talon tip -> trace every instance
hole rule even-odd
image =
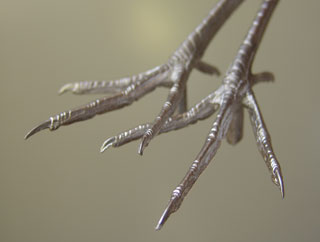
[[[110,137],[112,138],[107,139],[102,145],[100,149],[101,154],[102,153],[110,147],[113,146],[116,140],[116,138],[114,137]]]
[[[275,171],[277,182],[278,180],[278,184],[281,194],[283,200],[285,195],[284,190],[284,186],[282,177],[281,173],[279,169],[276,169]]]
[[[280,190],[282,199],[284,199],[285,194],[284,191],[284,187],[281,179],[280,186]]]
[[[148,129],[142,138],[138,151],[139,154],[142,155],[143,155],[143,153],[145,149],[148,145],[152,138],[150,134],[148,133]]]
[[[171,213],[169,213],[169,208],[170,204],[165,210],[162,215],[155,229],[155,230],[159,231],[163,226],[164,224],[167,220]]]
[[[162,226],[161,224],[157,224],[157,226],[155,228],[156,232],[157,231],[161,230]]]
[[[58,94],[61,95],[67,92],[72,90],[74,86],[75,85],[71,83],[67,83],[69,84],[66,84],[59,89]]]
[[[26,140],[32,136],[33,135],[44,129],[46,129],[50,127],[51,121],[49,120],[46,121],[40,124],[32,129],[25,135],[24,139]]]
[[[32,136],[32,133],[33,129],[29,131],[24,137],[25,141],[26,140],[31,136]]]
[[[177,203],[176,205],[177,201],[175,199],[171,199],[169,203],[163,213],[155,229],[158,230],[160,230],[166,222],[172,213],[176,211],[177,209]]]
[[[145,139],[143,138],[141,142],[138,150],[138,155],[139,153],[142,157],[143,153],[143,152],[146,146],[145,145]]]

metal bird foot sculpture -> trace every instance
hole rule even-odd
[[[61,126],[89,119],[96,115],[124,107],[139,99],[156,88],[162,86],[170,88],[168,97],[156,119],[151,123],[143,124],[106,140],[101,147],[101,153],[110,147],[118,147],[134,140],[141,139],[138,153],[142,155],[144,150],[153,138],[159,134],[183,128],[200,120],[206,119],[216,112],[218,112],[215,120],[202,148],[183,179],[173,192],[168,205],[160,219],[156,229],[160,229],[172,213],[178,210],[183,200],[193,185],[215,155],[222,141],[225,136],[229,143],[235,144],[241,140],[243,129],[243,116],[244,108],[248,110],[251,122],[258,147],[264,159],[273,181],[280,190],[284,198],[284,185],[280,166],[272,149],[271,140],[255,97],[252,87],[259,82],[271,81],[274,79],[273,74],[266,72],[252,75],[251,68],[255,55],[273,11],[279,0],[266,0],[262,3],[261,7],[236,55],[235,59],[227,71],[220,87],[187,111],[186,83],[193,68],[208,74],[219,74],[217,68],[201,60],[208,45],[220,28],[237,7],[241,4],[243,0],[220,0],[216,6],[211,10],[209,14],[172,55],[166,63],[155,68],[131,77],[124,78],[114,81],[88,81],[66,84],[59,90],[60,94],[69,91],[77,94],[98,93],[110,93],[114,95],[98,99],[80,107],[63,112],[50,118],[33,129],[25,136],[26,139],[43,129],[55,130]]]

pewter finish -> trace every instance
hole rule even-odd
[[[58,129],[60,126],[72,124],[72,123],[85,120],[92,118],[97,114],[101,114],[117,109],[121,108],[128,105],[137,100],[146,94],[152,91],[161,83],[163,76],[166,76],[169,66],[165,64],[166,65],[159,66],[143,74],[138,75],[133,77],[134,82],[126,87],[123,91],[119,92],[114,95],[110,97],[104,97],[91,102],[85,105],[67,111],[51,117],[46,121],[37,126],[28,133],[25,137],[26,139],[43,129],[49,129],[52,131]]]
[[[139,149],[139,153],[142,154],[143,150],[154,136],[158,133],[165,122],[173,113],[181,100],[186,98],[184,90],[190,73],[194,67],[207,73],[218,73],[217,68],[206,65],[203,63],[197,64],[200,60],[206,47],[214,35],[237,7],[241,4],[243,0],[221,0],[210,12],[209,14],[195,30],[187,38],[179,47],[168,60],[168,63],[158,66],[153,69],[129,78],[125,78],[115,81],[92,84],[84,82],[72,84],[67,84],[60,89],[59,93],[63,93],[67,91],[72,91],[75,93],[88,93],[111,92],[118,89],[122,91],[116,93],[112,96],[98,99],[80,107],[66,111],[69,115],[67,119],[60,120],[61,114],[53,116],[30,131],[25,137],[26,139],[43,129],[47,129],[54,130],[63,125],[67,125],[92,118],[96,115],[111,111],[129,105],[134,101],[139,99],[159,86],[168,86],[168,82],[172,83],[169,93],[167,101],[171,103],[170,107],[164,106],[151,127],[152,135],[150,135],[150,131],[146,132]],[[181,110],[185,110],[185,105],[183,105]],[[105,88],[105,86],[110,86],[110,88]]]
[[[160,134],[183,128],[200,120],[207,118],[218,112],[202,148],[191,165],[185,176],[172,193],[169,202],[160,219],[156,228],[157,230],[161,228],[173,212],[178,210],[189,191],[213,158],[221,144],[223,138],[233,145],[239,142],[243,135],[243,113],[245,107],[249,114],[258,148],[264,159],[273,181],[280,190],[282,197],[284,196],[284,187],[280,164],[275,155],[271,144],[271,140],[252,89],[255,84],[274,80],[273,74],[269,72],[264,72],[252,75],[251,69],[256,53],[264,33],[278,0],[264,0],[248,32],[224,78],[220,87],[187,111],[187,81],[191,72],[194,68],[206,74],[219,74],[218,68],[202,61],[201,59],[209,43],[220,28],[237,7],[241,4],[243,0],[220,0],[196,29],[187,38],[173,54],[166,63],[148,71],[134,76],[113,81],[68,83],[60,89],[60,94],[69,91],[77,94],[100,93],[112,93],[112,96],[99,99],[77,108],[53,116],[30,131],[25,138],[29,137],[43,129],[55,130],[61,126],[88,119],[100,114],[126,106],[137,100],[158,87],[170,87],[168,97],[159,114],[153,122],[139,125],[134,128],[121,133],[106,140],[99,151],[103,152],[110,147],[119,147],[132,141],[142,138],[139,148],[140,155],[153,138]]]
[[[193,107],[186,112],[181,114],[177,114],[169,118],[164,125],[159,133],[159,134],[169,132],[173,130],[177,130],[183,128],[200,120],[206,119],[219,109],[219,101],[222,90],[218,89],[218,90],[210,94]],[[123,132],[116,136],[107,139],[103,144],[100,150],[101,152],[105,151],[108,147],[118,147],[128,143],[135,140],[140,139],[151,126],[151,124],[142,124],[132,129]]]
[[[159,230],[167,220],[171,214],[178,210],[185,197],[196,181],[212,159],[220,146],[222,139],[225,137],[229,130],[234,128],[231,124],[233,120],[237,119],[239,123],[240,117],[235,117],[235,115],[241,115],[239,104],[246,97],[249,108],[249,112],[252,120],[257,142],[261,152],[265,158],[269,170],[272,174],[273,181],[279,187],[283,198],[284,194],[282,176],[280,166],[276,159],[272,149],[270,139],[252,92],[251,85],[252,81],[249,81],[252,63],[257,49],[272,13],[278,1],[276,0],[266,0],[263,3],[247,35],[225,77],[222,84],[224,88],[220,105],[220,109],[207,138],[201,150],[192,164],[189,170],[181,182],[173,192],[169,203],[159,221],[155,229]]]
[[[274,183],[279,187],[283,198],[284,196],[284,188],[281,170],[280,165],[274,153],[271,142],[271,138],[265,124],[261,113],[254,94],[250,89],[246,95],[244,102],[248,110],[250,119],[252,125],[258,148],[271,174],[271,178]]]
[[[208,45],[214,36],[236,8],[242,3],[242,0],[226,1],[221,0],[209,13],[209,14],[186,39],[172,56],[169,61],[169,65],[173,66],[174,71],[171,76],[171,79],[174,84],[169,93],[167,100],[171,105],[164,105],[152,125],[143,136],[139,148],[138,153],[142,155],[144,150],[152,139],[160,132],[161,128],[174,112],[182,98],[186,98],[186,83],[193,68],[196,67],[201,70],[208,70],[202,63],[198,64],[202,57]],[[185,107],[180,110],[185,110]]]

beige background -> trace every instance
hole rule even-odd
[[[57,91],[65,82],[81,80],[108,80],[141,72],[164,62],[214,5],[216,0],[187,1],[183,0],[134,0],[87,1],[83,0],[0,0],[0,76],[1,80],[0,99],[1,111],[0,142],[1,151],[0,174],[0,241],[48,242],[53,241],[240,241],[315,241],[319,239],[320,170],[319,159],[319,45],[319,1],[281,1],[267,30],[253,68],[255,72],[269,70],[275,72],[276,82],[272,84],[261,84],[254,88],[266,122],[273,139],[274,148],[283,168],[287,196],[282,201],[279,191],[272,183],[268,172],[255,144],[250,125],[246,116],[244,140],[234,147],[224,142],[216,157],[186,198],[180,210],[171,217],[161,232],[155,232],[154,228],[169,199],[172,190],[180,181],[200,149],[211,126],[212,119],[205,120],[186,129],[159,136],[147,148],[143,157],[137,155],[138,141],[100,155],[99,148],[105,139],[140,123],[151,121],[159,111],[168,91],[160,88],[132,106],[51,132],[43,131],[27,141],[22,140],[28,130],[51,115],[92,100],[95,96],[57,95]],[[232,60],[261,2],[250,0],[245,2],[223,28],[211,44],[204,59],[215,64],[224,72]],[[223,78],[211,77],[193,71],[189,83],[189,105],[194,104],[218,86]]]

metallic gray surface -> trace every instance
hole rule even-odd
[[[232,121],[236,119],[238,122],[242,122],[242,111],[239,113],[239,104],[244,98],[247,105],[258,146],[264,158],[268,168],[271,173],[273,182],[279,187],[283,198],[284,192],[283,181],[280,166],[272,150],[271,141],[251,88],[253,81],[250,81],[251,73],[251,67],[257,50],[268,22],[278,1],[276,0],[266,0],[263,3],[243,43],[240,47],[236,57],[226,74],[222,84],[223,90],[221,96],[220,109],[215,120],[203,147],[192,164],[189,170],[181,182],[173,192],[169,203],[160,219],[156,228],[158,230],[160,229],[172,213],[178,210],[183,200],[193,185],[210,162],[220,146],[222,140],[227,134],[230,128],[233,129]],[[238,128],[242,129],[242,125],[235,124]],[[238,138],[238,134],[235,138],[231,138],[236,142]],[[236,115],[240,115],[240,117],[233,117]],[[236,133],[232,129],[231,133]],[[266,75],[257,75],[261,77]],[[239,133],[243,132],[240,129]]]
[[[219,109],[216,119],[200,152],[182,181],[173,192],[170,201],[155,229],[160,229],[172,213],[178,210],[184,198],[198,178],[217,152],[223,138],[227,137],[229,143],[234,144],[241,140],[242,134],[243,112],[242,100],[249,111],[258,147],[265,160],[273,181],[280,189],[282,196],[284,196],[284,190],[281,169],[272,149],[271,140],[265,125],[251,87],[254,83],[273,80],[273,74],[266,72],[254,75],[251,74],[251,67],[259,44],[272,13],[278,1],[274,0],[266,0],[262,5],[233,63],[228,70],[220,88],[208,96],[195,106],[185,113],[181,113],[186,108],[186,83],[193,68],[208,74],[218,74],[219,72],[216,68],[200,60],[212,38],[230,15],[242,1],[221,0],[217,5],[203,21],[170,58],[167,64],[162,65],[136,76],[108,82],[86,82],[67,84],[60,89],[60,93],[71,91],[78,94],[95,93],[116,93],[112,96],[99,99],[77,108],[53,116],[33,129],[26,135],[26,139],[43,129],[55,130],[61,126],[88,119],[100,114],[126,106],[150,92],[160,85],[170,87],[168,98],[158,116],[152,124],[145,124],[110,138],[104,142],[101,148],[101,152],[112,146],[117,147],[142,137],[139,151],[140,155],[154,136],[161,133],[182,128],[199,120],[207,118]],[[178,106],[180,110],[177,114],[173,114]]]

